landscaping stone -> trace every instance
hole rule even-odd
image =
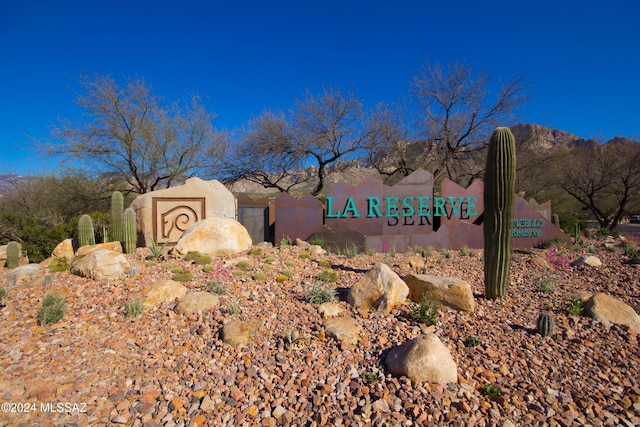
[[[190,292],[184,295],[180,300],[176,308],[176,312],[180,314],[190,315],[196,313],[200,313],[207,310],[211,310],[217,308],[219,305],[219,300],[217,296],[209,292],[204,292]]]
[[[448,277],[440,277],[432,275],[420,274],[411,274],[403,278],[410,291],[410,298],[413,302],[420,303],[425,294],[430,298],[438,301],[450,308],[457,310],[473,312],[475,308],[475,302],[470,284],[458,278]]]
[[[605,293],[597,293],[586,301],[584,310],[587,315],[607,325],[615,324],[625,326],[635,333],[640,333],[640,315],[634,311],[632,307],[616,299]]]
[[[90,251],[84,256],[73,263],[70,270],[72,274],[74,274],[95,280],[112,279],[117,279],[123,277],[125,272],[129,270],[130,266],[128,259],[121,253],[105,249],[98,249]]]
[[[252,246],[252,242],[248,232],[245,227],[235,220],[227,218],[209,218],[198,222],[188,228],[182,235],[173,249],[173,253],[183,256],[190,252],[198,252],[214,256],[234,254],[249,250]]]
[[[406,376],[412,380],[418,382],[449,383],[453,383],[457,382],[457,367],[449,350],[434,333],[415,338],[391,350],[385,359],[385,364],[388,370],[395,375]]]
[[[389,313],[393,307],[400,305],[405,304],[409,293],[409,289],[404,281],[384,263],[380,263],[374,267],[365,274],[355,283],[351,286],[347,297],[347,301],[356,307],[368,309],[377,309]]]

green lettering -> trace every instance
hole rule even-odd
[[[395,197],[386,197],[387,207],[387,217],[398,217],[398,211],[397,204],[399,200],[399,198]],[[393,213],[391,212],[394,211]]]
[[[349,197],[345,205],[344,211],[341,216],[345,218],[349,216],[348,213],[351,212],[351,217],[355,218],[359,218],[359,213],[355,204],[353,197]]]
[[[405,197],[403,200],[403,217],[411,217],[413,216],[415,212],[415,207],[414,209],[413,203],[415,199],[414,197]]]
[[[419,202],[419,216],[422,217],[428,217],[431,215],[430,210],[430,197],[420,197],[418,198]]]
[[[434,200],[434,216],[447,216],[447,213],[445,209],[445,199],[441,197],[435,197]]]
[[[371,218],[374,217],[378,218],[382,216],[382,215],[379,209],[380,199],[376,197],[368,197],[367,201],[368,207],[368,211],[367,218]],[[375,215],[374,213],[375,210]]]
[[[326,202],[327,208],[327,212],[326,217],[329,218],[339,218],[341,214],[340,210],[336,213],[332,213],[332,205],[334,197],[335,196],[328,196]]]

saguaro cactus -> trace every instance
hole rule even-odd
[[[111,238],[116,242],[123,242],[123,236],[124,218],[123,220],[124,204],[122,192],[117,191],[112,192],[111,205]]]
[[[12,269],[18,267],[19,263],[20,252],[20,248],[18,242],[12,241],[7,244],[6,251],[6,267]]]
[[[95,236],[92,218],[89,215],[85,214],[79,218],[78,227],[78,238],[80,246],[93,245],[95,244]]]
[[[131,254],[135,253],[136,249],[137,238],[136,227],[136,215],[135,211],[131,208],[124,209],[124,227],[123,231],[125,251],[127,254]]]
[[[516,166],[515,143],[513,135],[507,127],[497,127],[491,137],[489,144],[486,167],[484,187],[484,254],[485,262],[484,271],[486,296],[491,299],[498,299],[506,296],[511,257],[511,247],[512,223],[514,207],[515,177]]]

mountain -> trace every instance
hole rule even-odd
[[[517,142],[523,144],[527,143],[542,149],[548,149],[560,147],[571,148],[588,145],[596,144],[598,141],[585,139],[565,131],[548,128],[537,124],[518,124],[510,128]]]

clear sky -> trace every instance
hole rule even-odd
[[[194,92],[206,97],[208,110],[217,113],[216,128],[234,129],[267,109],[288,109],[307,89],[316,94],[324,87],[333,86],[353,91],[369,108],[380,102],[392,102],[409,94],[408,83],[427,59],[446,65],[459,60],[491,74],[496,82],[522,74],[530,85],[530,100],[518,113],[523,123],[535,123],[574,133],[580,137],[606,140],[617,135],[640,140],[640,6],[639,0],[579,1],[377,0],[217,1],[164,1],[0,0],[0,173],[38,174],[57,170],[54,159],[41,159],[32,152],[32,139],[48,138],[51,124],[59,118],[82,121],[82,112],[74,103],[79,74],[143,77],[156,94],[172,101]]]

